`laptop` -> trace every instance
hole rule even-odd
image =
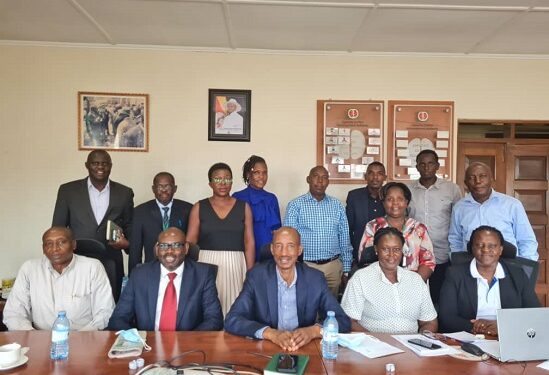
[[[497,311],[497,320],[499,341],[476,342],[477,346],[481,348],[485,353],[502,362],[538,360],[549,360],[549,308],[521,308],[519,309],[501,309]]]

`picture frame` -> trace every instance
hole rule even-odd
[[[115,151],[129,151],[148,152],[149,146],[149,94],[91,92],[78,92],[78,122],[78,150],[85,150],[101,149]]]
[[[208,112],[208,141],[227,141],[250,142],[251,137],[251,90],[217,89],[209,89]]]

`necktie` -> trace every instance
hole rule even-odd
[[[167,275],[169,278],[169,282],[166,288],[164,296],[163,301],[159,326],[159,331],[175,331],[176,326],[177,308],[177,299],[175,287],[173,281],[177,275],[175,272],[172,272]]]
[[[162,209],[164,212],[162,222],[163,230],[164,230],[168,229],[169,225],[169,217],[168,215],[169,207],[162,207]]]

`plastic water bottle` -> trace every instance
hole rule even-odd
[[[324,322],[323,327],[322,352],[322,356],[326,359],[333,360],[337,358],[338,350],[338,323],[335,317],[335,313],[332,311],[327,311],[327,317]]]
[[[58,316],[54,322],[52,329],[52,336],[50,354],[51,359],[56,360],[64,360],[68,359],[69,353],[69,343],[68,339],[70,327],[70,323],[66,315],[66,311],[59,311]]]
[[[121,289],[121,295],[124,290],[128,282],[128,277],[126,276],[124,276],[122,280]]]

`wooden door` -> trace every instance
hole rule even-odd
[[[507,169],[506,194],[513,196],[521,201],[526,211],[538,242],[538,246],[540,269],[536,291],[543,306],[548,306],[549,300],[548,278],[549,276],[548,251],[547,247],[549,242],[548,213],[547,204],[549,197],[548,179],[549,175],[549,145],[545,144],[535,145],[508,145],[506,154],[508,162],[506,164]]]
[[[458,149],[457,172],[457,179],[456,183],[461,187],[462,191],[467,192],[467,188],[464,184],[465,171],[471,162],[482,162],[488,165],[492,170],[494,177],[494,184],[493,186],[496,191],[502,192],[506,192],[506,179],[505,156],[505,144],[501,143],[471,142],[459,142]]]

